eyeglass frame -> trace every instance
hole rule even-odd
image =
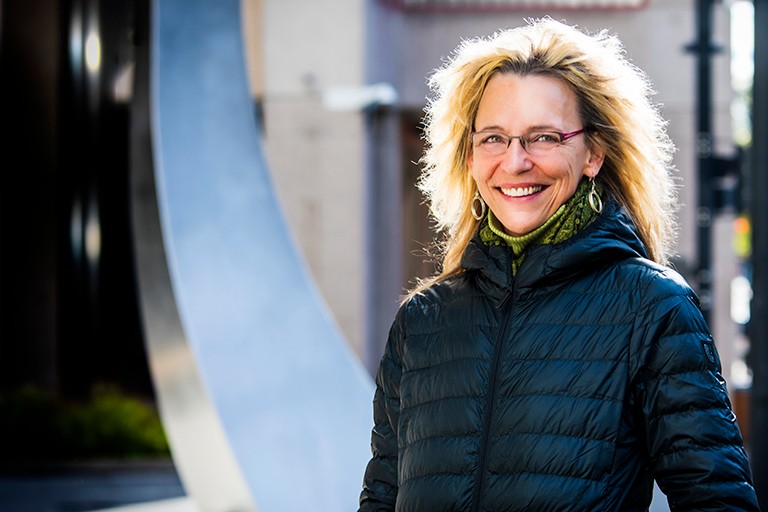
[[[521,147],[527,154],[531,154],[526,147],[526,143],[523,138],[527,135],[534,133],[551,134],[556,134],[560,137],[560,141],[556,144],[561,144],[574,137],[588,131],[588,127],[581,128],[581,129],[569,132],[560,132],[552,130],[533,130],[516,136],[493,130],[483,131],[473,131],[469,133],[470,147],[474,148],[475,146],[473,139],[476,134],[491,134],[502,135],[508,138],[508,142],[504,152],[509,149],[513,140],[516,139],[520,140]],[[500,156],[502,153],[493,156]]]

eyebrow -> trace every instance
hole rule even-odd
[[[560,129],[555,127],[552,125],[533,125],[535,126],[530,126],[522,133],[529,133],[535,131],[550,131],[560,133],[561,131]],[[491,125],[475,131],[483,131],[481,132],[490,131],[503,133],[507,133],[504,128],[498,125]]]

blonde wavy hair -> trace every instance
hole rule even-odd
[[[497,73],[545,76],[560,79],[571,88],[577,97],[579,113],[587,130],[587,144],[605,151],[605,159],[597,179],[629,213],[652,260],[664,264],[668,263],[676,235],[675,207],[677,203],[671,163],[674,147],[666,133],[666,123],[650,99],[653,92],[645,74],[627,60],[621,42],[606,31],[590,34],[548,18],[528,22],[526,26],[499,32],[488,38],[478,38],[462,42],[450,59],[430,77],[429,84],[433,94],[425,110],[425,133],[426,149],[421,161],[424,166],[418,185],[426,197],[437,229],[444,233],[444,241],[439,244],[437,258],[442,261],[437,275],[419,284],[411,294],[419,292],[434,282],[462,272],[460,263],[463,252],[475,233],[479,222],[472,216],[470,206],[476,187],[466,162],[470,151],[469,137],[483,92],[490,78]]]

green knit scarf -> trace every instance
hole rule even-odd
[[[529,233],[521,236],[511,236],[504,232],[503,226],[490,210],[481,223],[479,232],[481,240],[487,245],[506,245],[511,248],[514,256],[512,263],[512,273],[516,274],[525,257],[525,250],[534,243],[543,244],[555,244],[565,241],[591,223],[599,215],[589,206],[588,195],[591,188],[591,184],[588,179],[583,179],[572,198],[567,201],[541,226]],[[602,190],[598,186],[598,193],[602,196]]]

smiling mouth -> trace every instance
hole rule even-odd
[[[511,197],[522,197],[534,194],[542,190],[545,187],[538,185],[540,186],[534,186],[515,188],[500,188],[501,192],[505,195]]]

